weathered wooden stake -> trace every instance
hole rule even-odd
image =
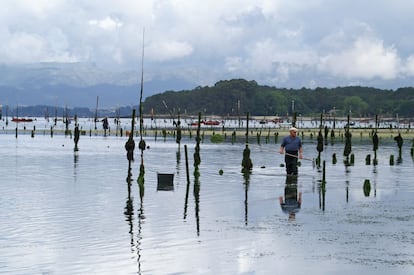
[[[365,159],[365,161],[366,165],[370,165],[371,163],[371,156],[372,155],[368,154]]]

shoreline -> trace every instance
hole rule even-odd
[[[221,135],[230,138],[234,135],[239,139],[246,136],[246,128],[238,128],[208,127],[200,127],[200,134],[206,137],[210,137],[214,135]],[[266,138],[274,139],[276,135],[279,139],[288,134],[290,128],[272,128],[268,127],[258,128],[249,128],[248,139],[257,138]],[[414,139],[414,130],[409,128],[400,129],[394,128],[379,128],[376,130],[379,138],[387,138],[392,139],[399,134],[405,139]],[[173,127],[167,127],[151,128],[147,127],[143,129],[143,137],[150,137],[157,136],[158,138],[169,137],[175,137],[177,128]],[[371,139],[374,128],[349,128],[353,138]],[[317,139],[319,132],[319,128],[298,128],[298,136],[304,139]],[[52,135],[51,129],[24,129],[18,128],[17,135]],[[104,136],[104,129],[81,129],[81,136]],[[191,136],[195,138],[197,131],[197,127],[181,127],[181,137],[187,137]],[[128,138],[129,129],[117,130],[111,130],[107,131],[107,136],[116,136]],[[16,128],[7,128],[5,129],[0,129],[0,135],[16,135]],[[343,138],[346,129],[341,128],[337,128],[333,130],[336,139]],[[53,135],[65,135],[65,129],[53,129]],[[327,139],[331,140],[331,133],[332,129],[328,129]],[[139,129],[135,129],[134,137],[139,137]],[[66,135],[73,135],[73,130],[71,127]],[[325,132],[322,128],[322,135],[325,136]]]

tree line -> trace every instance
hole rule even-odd
[[[143,103],[143,112],[145,116],[158,115],[176,116],[178,112],[189,115],[196,115],[200,112],[204,115],[231,116],[245,115],[248,111],[252,116],[282,116],[291,115],[293,111],[300,115],[307,116],[312,116],[324,113],[330,113],[337,116],[345,116],[350,113],[355,117],[372,117],[378,114],[384,116],[392,117],[397,115],[401,117],[414,117],[414,87],[400,88],[396,90],[387,90],[370,87],[353,86],[330,88],[319,88],[312,89],[306,88],[296,89],[278,88],[259,84],[255,80],[249,81],[244,79],[220,80],[212,86],[198,87],[191,90],[173,91],[167,91],[147,97]],[[138,103],[112,109],[93,109],[76,107],[72,109],[50,106],[22,106],[18,107],[4,106],[0,112],[0,117],[11,116],[66,116],[93,117],[98,113],[99,117],[105,116],[112,117],[130,117],[133,108],[138,109]]]
[[[262,116],[283,116],[292,113],[292,110],[304,116],[330,112],[338,116],[345,116],[350,112],[353,116],[362,117],[373,116],[377,114],[388,116],[414,117],[414,88],[410,87],[393,90],[387,90],[368,87],[354,86],[330,88],[319,88],[311,89],[307,88],[295,89],[280,88],[258,85],[256,81],[248,81],[244,79],[221,80],[213,86],[197,87],[193,90],[173,91],[168,91],[148,97],[144,100],[144,107],[145,113],[165,114],[174,113],[196,114],[200,112],[207,115],[230,116],[242,115],[248,112],[253,115]]]

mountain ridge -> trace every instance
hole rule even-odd
[[[140,84],[140,73],[131,70],[127,71],[110,72],[97,68],[92,64],[87,64],[77,63],[73,64],[57,63],[40,63],[42,64],[0,65],[0,104],[5,105],[33,105],[70,106],[95,108],[96,102],[96,98],[99,97],[99,106],[107,108],[122,105],[127,105],[136,104],[139,100]],[[144,91],[143,98],[169,90],[191,89],[197,85],[184,80],[182,80],[172,77],[164,77],[161,79],[151,79],[144,81]]]

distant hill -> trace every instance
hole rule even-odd
[[[414,117],[414,88],[410,87],[389,90],[379,89],[371,87],[351,86],[331,88],[309,88],[291,89],[260,85],[255,80],[235,79],[219,81],[211,86],[197,86],[182,80],[172,79],[168,77],[144,81],[143,108],[144,114],[190,114],[195,115],[199,112],[205,115],[234,116],[248,112],[252,115],[271,116],[280,116],[291,115],[293,110],[300,115],[316,115],[322,113],[345,115],[349,113],[358,117],[380,115],[407,117]],[[44,64],[8,67],[0,64],[0,103],[3,107],[3,115],[7,110],[11,116],[19,105],[19,114],[23,116],[43,116],[45,112],[53,113],[57,111],[60,115],[64,109],[69,110],[70,115],[93,116],[95,112],[97,97],[99,97],[98,108],[101,115],[113,115],[117,112],[122,116],[130,116],[132,106],[138,106],[140,90],[140,74],[136,72],[107,72],[96,68],[91,64]]]
[[[287,89],[260,85],[255,81],[248,81],[243,79],[221,80],[211,87],[198,87],[194,89],[177,92],[169,91],[147,97],[144,103],[144,113],[154,112],[155,114],[168,113],[196,114],[200,112],[207,115],[234,116],[248,112],[253,115],[270,116],[292,114],[292,109],[300,115],[316,115],[322,113],[326,113],[345,116],[349,113],[356,117],[373,116],[377,114],[391,116],[414,117],[414,88],[410,87],[394,90],[385,90],[368,87],[353,86],[332,88],[298,89]]]
[[[97,68],[92,64],[73,63],[69,64],[51,63],[12,66],[0,65],[0,104],[14,106],[18,104],[22,106],[35,105],[40,105],[82,107],[95,108],[97,95],[99,98],[99,106],[105,108],[113,108],[120,106],[138,104],[140,88],[140,73],[132,71],[120,72],[108,72]],[[196,85],[182,80],[169,78],[147,80],[144,83],[144,98],[148,96],[168,90],[175,89],[192,89]]]

